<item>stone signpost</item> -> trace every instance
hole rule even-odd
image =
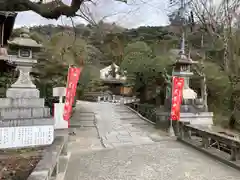
[[[50,109],[44,106],[44,99],[39,97],[40,95],[39,91],[31,80],[30,73],[33,65],[37,63],[37,59],[34,59],[35,55],[35,52],[38,52],[42,46],[35,41],[30,38],[28,29],[23,29],[21,35],[8,42],[9,47],[13,53],[5,59],[16,65],[17,69],[19,72],[19,76],[17,80],[6,92],[6,98],[0,99],[0,115],[1,119],[0,124],[0,149],[7,148],[16,148],[40,145],[47,145],[52,143],[54,139],[54,121],[50,114]]]
[[[66,94],[66,88],[64,87],[56,87],[54,88],[53,89],[53,96],[58,97],[59,97],[59,103],[54,103],[54,128],[57,129],[67,129],[68,127],[68,121],[64,120],[63,117],[64,107],[63,98]]]

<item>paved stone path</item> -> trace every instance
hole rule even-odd
[[[65,180],[154,180],[231,180],[235,180],[239,179],[239,172],[225,165],[211,159],[195,150],[169,138],[165,134],[158,131],[150,124],[140,119],[137,115],[132,113],[127,107],[106,103],[81,102],[77,105],[77,109],[73,118],[76,122],[81,119],[81,122],[86,121],[94,123],[95,121],[97,126],[92,126],[77,128],[75,129],[76,135],[71,137],[70,149],[72,152],[66,175]],[[82,111],[88,112],[92,111],[96,113],[96,119],[94,120],[81,115]]]
[[[140,119],[137,115],[130,112],[128,108],[123,106],[106,103],[102,103],[100,106],[95,104],[91,104],[97,114],[97,123],[99,126],[99,130],[100,134],[103,139],[103,143],[108,147],[114,147],[124,145],[132,145],[149,143],[153,143],[153,140],[148,136],[146,130],[145,132],[137,126],[151,126],[146,122]],[[152,126],[152,132],[155,130]]]

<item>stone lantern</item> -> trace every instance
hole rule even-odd
[[[30,38],[28,29],[22,29],[21,35],[8,42],[9,47],[8,49],[10,55],[7,56],[7,61],[11,61],[11,63],[15,64],[19,72],[19,76],[17,80],[6,92],[6,98],[0,98],[0,134],[2,134],[2,140],[0,137],[0,149],[8,148],[12,148],[33,146],[44,145],[48,145],[52,143],[54,139],[54,120],[50,113],[50,109],[44,106],[45,102],[43,98],[39,98],[39,91],[31,80],[30,73],[33,65],[37,63],[37,59],[35,59],[35,55],[40,49],[43,46]]]
[[[10,86],[12,87],[7,90],[6,96],[10,98],[39,98],[39,91],[36,87],[31,80],[30,73],[33,65],[37,63],[37,61],[35,58],[35,53],[39,52],[42,45],[37,43],[37,42],[30,38],[28,29],[22,29],[22,31],[20,35],[20,37],[17,37],[10,41],[8,41],[9,48],[13,54],[14,55],[9,56],[9,61],[14,64],[16,65],[17,69],[19,72],[19,76],[16,82],[13,84]]]
[[[201,104],[197,104],[195,103],[200,101],[197,98],[197,94],[194,90],[190,88],[190,84],[189,82],[190,78],[195,74],[191,71],[191,67],[199,62],[193,61],[188,55],[187,57],[184,53],[180,53],[174,64],[173,69],[172,75],[174,76],[183,77],[184,79],[183,97],[183,101],[181,106],[180,121],[185,122],[189,122],[190,124],[211,125],[213,124],[213,113],[211,112],[203,112],[202,107],[201,109]]]
[[[182,91],[186,91],[187,90],[188,92],[185,97],[183,94],[183,98],[186,99],[194,99],[196,98],[196,94],[189,86],[189,81],[192,76],[193,76],[193,72],[191,72],[191,67],[192,65],[197,63],[190,58],[183,54],[180,54],[178,58],[177,58],[175,63],[174,64],[172,75],[174,76],[183,77],[184,79],[184,90]]]

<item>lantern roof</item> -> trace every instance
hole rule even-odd
[[[36,41],[31,38],[29,34],[30,34],[30,33],[29,29],[25,28],[22,28],[21,30],[20,37],[16,37],[12,39],[14,40],[9,40],[8,43],[9,45],[20,46],[24,47],[37,48],[41,48],[42,46],[43,45],[36,42]]]
[[[175,66],[177,64],[190,65],[198,63],[197,61],[193,61],[190,56],[188,58],[185,54],[181,54],[181,52],[176,59],[175,64],[174,62]]]

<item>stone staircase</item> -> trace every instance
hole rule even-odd
[[[78,114],[74,114],[74,116],[78,116],[79,117],[75,117],[71,118],[70,123],[70,127],[74,128],[81,127],[95,127],[96,120],[95,118],[95,114],[92,112],[79,112]]]

